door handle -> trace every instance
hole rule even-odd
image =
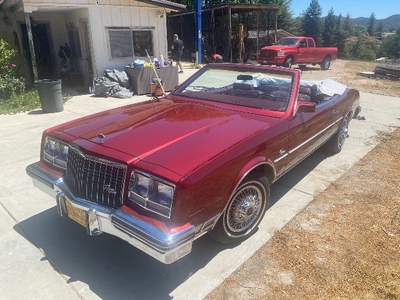
[[[335,109],[331,111],[331,115],[332,113],[334,115],[340,113],[338,112],[340,111]]]

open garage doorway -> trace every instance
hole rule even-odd
[[[59,76],[57,69],[54,62],[54,53],[50,36],[50,32],[48,23],[38,23],[34,22],[32,25],[32,31],[38,74],[38,79],[57,79]],[[33,78],[31,61],[31,57],[29,49],[29,45],[26,24],[24,23],[20,25],[22,37],[23,53],[26,62],[30,65],[27,69],[31,74],[27,74],[29,78]]]

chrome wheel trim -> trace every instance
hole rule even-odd
[[[227,208],[226,217],[226,224],[228,229],[234,234],[239,233],[246,233],[249,228],[256,224],[261,212],[263,200],[263,192],[258,186],[254,184],[250,183],[246,185],[239,190],[237,192]]]
[[[284,65],[284,66],[288,68],[292,68],[292,58],[289,58],[285,60]]]
[[[341,148],[342,148],[344,144],[346,139],[348,136],[348,124],[347,119],[344,119],[340,128],[338,136],[338,147]]]
[[[325,69],[328,69],[330,65],[330,60],[329,59],[325,59],[324,65]]]

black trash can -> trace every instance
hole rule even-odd
[[[40,99],[42,109],[44,113],[50,113],[59,112],[63,111],[63,101],[61,83],[60,79],[55,80],[49,79],[42,79],[34,82],[37,86],[38,91]]]

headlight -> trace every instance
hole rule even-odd
[[[167,182],[163,180],[138,171],[133,170],[130,177],[128,198],[132,201],[143,207],[148,210],[169,218],[171,214],[172,205],[175,189],[175,185]]]
[[[278,57],[284,57],[285,56],[285,52],[281,51],[278,51],[277,54]]]
[[[48,136],[46,136],[44,145],[43,150],[43,158],[48,162],[54,165],[63,169],[66,169],[67,165],[68,157],[68,149],[69,145],[68,144]]]

